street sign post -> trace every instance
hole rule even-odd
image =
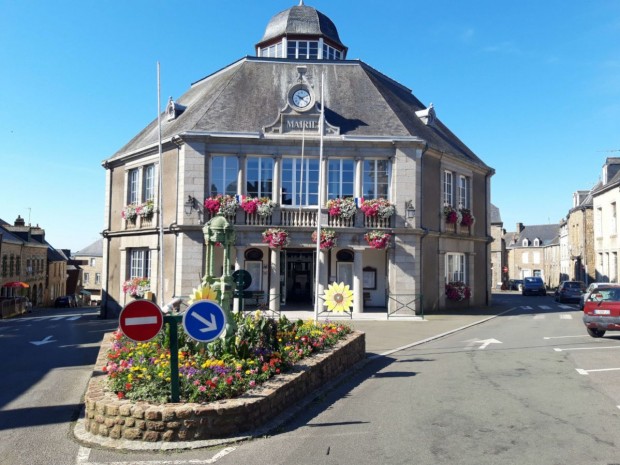
[[[146,300],[136,300],[127,304],[121,311],[119,317],[119,325],[123,334],[130,339],[137,342],[145,342],[154,338],[161,330],[163,326],[163,315],[159,307],[153,302]]]
[[[226,328],[226,316],[224,311],[220,305],[214,301],[202,300],[194,303],[187,309],[183,316],[183,326],[186,332],[190,337],[199,342],[210,342],[218,338]]]

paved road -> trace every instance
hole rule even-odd
[[[390,322],[360,322],[359,326],[367,325],[372,357],[364,367],[347,376],[266,437],[244,443],[224,445],[210,449],[157,453],[142,451],[125,452],[78,445],[71,437],[71,421],[75,418],[102,333],[114,327],[116,322],[99,320],[93,310],[62,311],[60,315],[30,315],[18,320],[0,320],[0,350],[15,355],[2,362],[4,391],[0,395],[0,464],[40,464],[102,465],[106,464],[183,465],[252,463],[257,465],[298,463],[327,464],[527,464],[620,464],[615,437],[620,425],[620,364],[616,363],[620,339],[611,333],[602,340],[587,337],[575,305],[558,305],[552,299],[501,294],[504,307],[477,314],[433,315],[424,322],[399,322],[389,328]],[[395,337],[384,340],[390,329]],[[443,335],[438,340],[428,334]]]
[[[76,420],[81,408],[82,397],[93,367],[103,334],[116,326],[115,322],[99,320],[97,310],[91,309],[37,309],[33,313],[9,320],[0,320],[0,353],[4,354],[0,362],[0,464],[13,465],[40,465],[74,463],[80,446],[71,439],[71,422]]]

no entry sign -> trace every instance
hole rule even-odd
[[[121,311],[119,318],[119,322],[120,328],[123,334],[130,339],[139,342],[145,342],[154,338],[161,330],[163,326],[163,316],[159,307],[151,301],[145,300],[136,300],[127,304]]]

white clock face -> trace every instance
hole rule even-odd
[[[308,91],[304,89],[300,89],[295,91],[292,97],[293,102],[296,106],[300,108],[304,108],[308,106],[311,101],[311,97]]]

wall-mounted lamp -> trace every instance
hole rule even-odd
[[[190,195],[188,195],[188,197],[184,204],[184,208],[186,216],[191,214],[193,210],[198,210],[199,208],[199,203],[196,198]]]
[[[405,204],[406,214],[406,218],[410,219],[415,218],[416,209],[413,205],[413,201],[412,200],[408,200]]]

